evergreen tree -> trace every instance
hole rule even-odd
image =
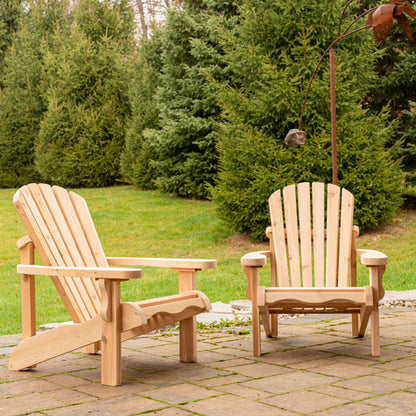
[[[416,168],[416,153],[411,149],[416,142],[416,136],[411,114],[412,102],[416,102],[416,45],[408,40],[400,26],[396,21],[392,33],[383,48],[383,55],[378,60],[376,68],[377,78],[371,86],[368,96],[368,108],[375,113],[387,105],[392,109],[390,120],[397,120],[399,124],[395,135],[391,137],[389,145],[393,145],[402,138],[402,144],[396,150],[396,157],[403,160],[406,173],[408,187],[415,186]],[[416,22],[411,19],[413,33],[416,37]]]
[[[27,5],[21,19],[22,23],[14,37],[12,46],[8,50],[5,57],[4,66],[3,88],[0,95],[0,187],[15,187],[38,179],[34,165],[34,143],[39,131],[40,120],[46,108],[46,104],[43,95],[42,71],[43,57],[41,50],[41,42],[48,42],[50,35],[58,24],[62,24],[66,5],[65,1],[51,0],[31,0]]]
[[[160,55],[161,51],[160,30],[154,32],[150,40],[143,40],[137,55],[132,61],[129,88],[129,98],[132,115],[128,123],[125,148],[121,158],[121,172],[124,180],[142,189],[151,189],[155,187],[155,179],[157,175],[157,171],[153,165],[156,155],[155,151],[142,133],[147,129],[159,129],[159,115],[155,96],[161,73],[161,62]]]
[[[408,128],[404,135],[404,145],[400,148],[400,152],[403,157],[403,162],[406,169],[407,188],[406,192],[410,194],[414,197],[416,197],[416,102],[410,101],[410,110],[404,110],[404,114],[409,118]]]
[[[395,147],[395,158],[404,160],[403,166],[406,172],[406,184],[409,189],[405,192],[410,192],[410,188],[416,186],[416,153],[413,148],[416,141],[412,109],[412,102],[416,102],[416,44],[408,39],[399,23],[395,20],[392,32],[381,50],[382,54],[377,61],[376,68],[377,76],[371,84],[367,98],[367,106],[373,113],[377,113],[383,107],[387,105],[391,108],[390,120],[395,120],[399,123],[395,133],[391,138],[388,145],[393,146],[400,141],[401,145]],[[413,35],[416,36],[416,20],[409,19],[410,25]],[[414,2],[408,2],[411,7],[416,10]],[[372,0],[371,5],[379,4]]]
[[[68,30],[56,30],[53,39],[53,46],[46,51],[45,65],[48,87],[46,95],[48,102],[47,111],[42,122],[36,146],[36,166],[43,180],[65,186],[103,186],[114,184],[119,177],[120,154],[124,145],[126,120],[129,115],[129,108],[127,92],[126,61],[130,52],[133,30],[133,19],[127,0],[102,1],[96,0],[80,0],[73,14],[74,20]]]
[[[227,62],[232,71],[232,80],[228,86],[221,89],[221,100],[225,117],[220,136],[220,171],[218,183],[213,195],[219,206],[220,214],[238,231],[247,232],[255,238],[264,239],[264,231],[269,222],[267,198],[276,189],[302,181],[331,181],[331,158],[329,80],[328,61],[324,61],[317,73],[307,103],[302,127],[308,134],[307,143],[301,147],[289,147],[284,144],[284,138],[289,129],[297,127],[302,103],[308,81],[321,54],[337,36],[339,18],[344,5],[343,1],[323,2],[316,0],[301,0],[294,2],[279,0],[245,0],[241,21],[235,33],[229,32],[224,36]],[[364,32],[346,38],[335,46],[336,59],[338,134],[338,174],[340,186],[348,188],[356,197],[356,222],[363,228],[376,225],[390,218],[401,203],[402,175],[399,166],[384,148],[396,125],[387,123],[387,112],[372,115],[362,109],[360,103],[374,74],[376,54],[373,40]]]
[[[20,14],[21,14],[22,6],[21,7],[22,0],[3,0],[0,4],[0,87],[3,87],[2,76],[3,78],[3,73],[4,57],[6,52],[10,46],[12,42],[12,38],[18,27]]]
[[[172,8],[168,14],[162,37],[162,71],[156,99],[159,112],[160,129],[149,129],[144,132],[145,142],[150,144],[156,157],[152,163],[157,172],[156,184],[162,191],[184,196],[203,198],[207,196],[207,184],[212,184],[216,179],[218,157],[216,147],[217,141],[216,124],[220,118],[220,110],[213,87],[208,81],[208,77],[227,78],[227,69],[222,57],[222,49],[218,43],[220,23],[224,26],[232,26],[236,8],[234,2],[219,0],[201,0],[199,1],[187,1],[182,10]]]

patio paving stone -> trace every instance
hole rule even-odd
[[[122,385],[118,387],[103,386],[100,382],[100,355],[88,355],[79,350],[48,361],[29,371],[16,372],[8,370],[8,355],[21,336],[0,336],[0,416],[130,416],[137,415],[170,416],[254,416],[344,416],[366,415],[373,416],[403,416],[416,415],[416,308],[382,311],[381,357],[371,357],[370,332],[363,340],[350,337],[350,326],[344,317],[331,320],[326,316],[300,317],[285,320],[279,327],[281,338],[267,339],[263,333],[262,356],[253,357],[251,336],[218,331],[213,333],[198,332],[198,363],[181,363],[178,359],[178,336],[170,331],[153,336],[143,336],[123,344],[122,359]]]

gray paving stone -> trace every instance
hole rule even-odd
[[[20,372],[7,370],[9,349],[18,342],[20,336],[0,337],[0,349],[7,353],[0,357],[0,416],[35,415],[53,416],[106,415],[128,416],[142,413],[158,416],[188,416],[192,415],[215,416],[276,415],[351,416],[364,414],[375,416],[395,416],[416,414],[416,309],[382,310],[381,357],[371,357],[369,333],[362,341],[351,338],[348,333],[350,329],[343,316],[330,321],[328,316],[301,317],[284,321],[280,326],[280,338],[271,340],[263,337],[262,346],[264,353],[261,357],[252,357],[251,336],[219,332],[198,334],[199,363],[195,364],[178,362],[178,336],[144,336],[123,344],[122,372],[123,384],[119,388],[100,385],[100,355],[90,356],[81,352],[70,353],[38,365],[36,369]]]

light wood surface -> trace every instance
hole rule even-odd
[[[203,292],[196,291],[196,275],[198,270],[216,267],[216,261],[203,259],[106,258],[101,245],[85,200],[77,194],[56,186],[52,187],[46,184],[30,184],[19,189],[14,196],[13,202],[29,234],[18,241],[18,246],[21,251],[21,263],[16,269],[22,276],[22,324],[23,340],[10,355],[9,368],[15,370],[31,367],[67,352],[82,348],[86,351],[95,353],[102,349],[101,372],[102,385],[117,386],[121,384],[121,342],[177,322],[180,324],[180,359],[189,362],[196,362],[196,315],[212,308],[209,301]],[[178,272],[178,294],[134,303],[122,303],[120,296],[120,285],[122,281],[140,278],[143,272],[137,268],[109,267],[110,265],[167,267]],[[35,296],[36,275],[51,277],[74,323],[53,329],[36,335]],[[44,265],[35,264],[35,248]]]
[[[244,255],[240,261],[247,278],[247,297],[251,299],[253,312],[253,353],[257,356],[261,354],[260,331],[260,317],[267,336],[278,336],[277,315],[284,313],[347,313],[352,315],[352,332],[354,336],[364,336],[368,321],[371,317],[372,337],[372,355],[380,355],[378,302],[384,295],[382,280],[387,262],[387,255],[373,250],[356,250],[356,238],[359,233],[358,227],[353,226],[354,198],[350,192],[333,184],[313,183],[299,183],[274,192],[269,199],[271,226],[267,228],[266,234],[270,241],[270,251],[255,252]],[[356,256],[361,257],[361,262],[369,268],[370,279],[369,284],[363,287],[357,287]],[[271,267],[271,283],[269,287],[259,286],[259,269],[265,265],[269,257]]]

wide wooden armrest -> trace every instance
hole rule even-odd
[[[28,275],[62,276],[69,277],[77,277],[101,279],[126,280],[140,278],[143,272],[139,269],[116,268],[98,267],[62,267],[52,266],[30,265],[25,265],[19,264],[17,267],[17,272],[21,274]]]
[[[362,264],[368,267],[373,266],[383,266],[387,265],[388,261],[388,257],[383,253],[375,250],[357,249],[357,255],[360,256]]]
[[[267,258],[270,257],[270,251],[258,251],[256,252],[252,252],[245,255],[241,258],[241,265],[245,267],[263,267],[267,262]]]
[[[186,259],[164,258],[148,258],[126,257],[107,257],[108,265],[140,266],[145,266],[162,267],[174,269],[181,269],[198,270],[203,269],[216,268],[217,264],[216,260],[206,259]]]

